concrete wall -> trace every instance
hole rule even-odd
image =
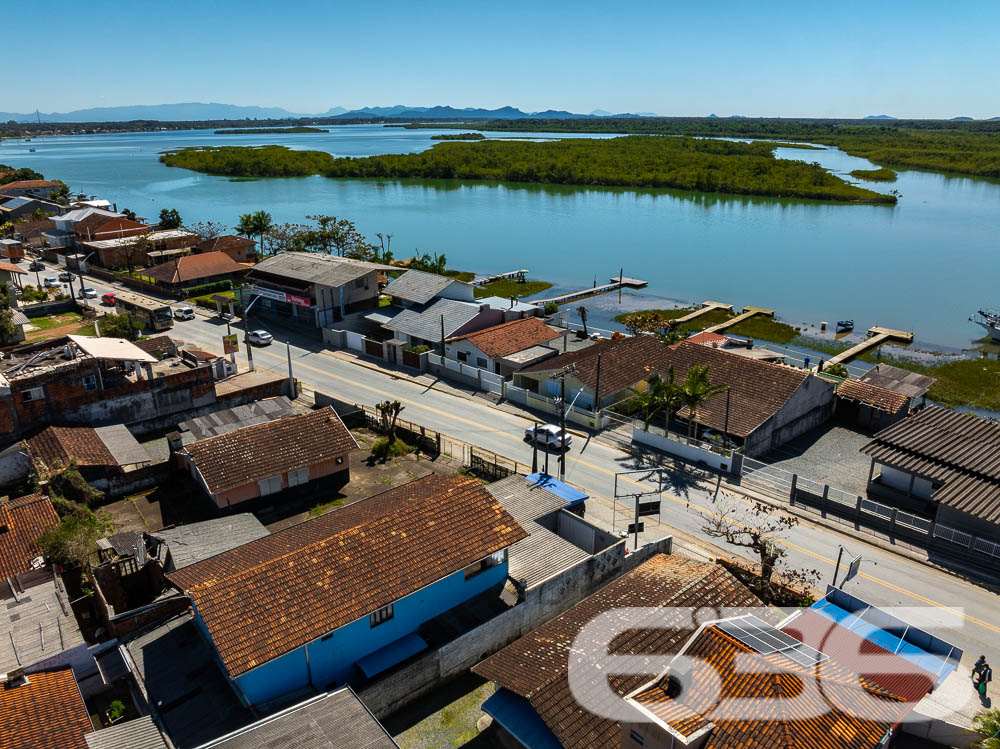
[[[492,372],[496,371],[494,360],[483,352],[476,346],[466,340],[461,340],[446,343],[445,350],[446,358],[461,361],[459,354],[463,354],[467,357],[463,360],[468,364]]]
[[[18,442],[0,453],[0,486],[19,483],[25,480],[34,469],[33,461],[28,454],[23,442]]]
[[[620,539],[614,546],[528,589],[523,602],[465,634],[417,659],[388,678],[379,680],[358,693],[362,701],[378,718],[382,719],[437,687],[444,682],[464,674],[471,666],[559,614],[621,575],[626,570],[625,541]]]
[[[235,681],[250,703],[260,705],[309,684],[321,691],[334,684],[341,685],[351,677],[358,660],[419,629],[421,625],[489,589],[503,584],[507,576],[507,561],[466,580],[462,570],[394,602],[394,617],[372,628],[367,615],[292,652],[237,677]],[[308,648],[308,673],[304,670]]]
[[[690,444],[658,434],[633,426],[633,441],[656,448],[668,454],[676,456],[693,463],[702,463],[717,470],[730,471],[733,463],[731,450],[729,455],[723,455],[703,447],[704,443],[699,441],[695,444]]]
[[[833,384],[816,376],[808,376],[781,409],[746,438],[743,448],[744,454],[753,457],[765,454],[773,448],[782,445],[809,430],[826,422],[832,414],[835,388]]]

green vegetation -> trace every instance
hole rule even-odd
[[[816,164],[774,158],[772,143],[746,143],[708,139],[634,136],[610,139],[570,139],[547,142],[489,141],[477,143],[446,143],[417,154],[340,158],[316,151],[294,151],[278,146],[248,147],[190,148],[162,154],[162,163],[206,173],[233,176],[301,176],[320,173],[333,178],[396,178],[469,179],[591,186],[622,186],[660,188],[868,203],[894,204],[897,198],[851,185]]]
[[[23,287],[21,298],[23,302],[27,303],[45,301],[48,299],[48,292],[43,288],[33,286],[35,285],[27,284]]]
[[[630,329],[638,324],[641,326],[636,329],[647,331],[663,327],[667,327],[669,322],[693,312],[696,308],[683,308],[679,309],[662,309],[644,310],[617,315],[612,319]],[[734,316],[730,312],[720,309],[715,309],[689,322],[680,324],[677,329],[687,332],[697,332],[714,325],[724,322]]]
[[[521,298],[536,294],[551,288],[551,283],[540,281],[519,281],[515,279],[502,279],[474,288],[474,297],[479,298],[494,296],[505,298]]]
[[[476,277],[475,273],[467,271],[445,270],[443,274],[461,281],[470,282]]]
[[[430,140],[439,140],[443,141],[452,140],[467,140],[469,141],[485,139],[486,136],[480,133],[460,133],[456,134],[442,134],[431,136]]]
[[[190,297],[185,299],[187,303],[207,308],[212,310],[216,310],[216,303],[213,297],[217,295],[227,297],[234,300],[234,309],[239,310],[240,306],[233,291],[221,291],[203,295]]]
[[[30,324],[39,330],[47,330],[58,327],[62,327],[74,323],[82,322],[83,319],[81,314],[76,312],[67,312],[40,317],[32,318]]]
[[[791,343],[798,335],[798,330],[792,326],[767,317],[756,316],[725,330],[725,333],[730,333],[757,340],[764,340],[784,344]]]
[[[107,337],[133,339],[137,337],[143,327],[143,321],[139,318],[126,313],[122,314],[110,313],[97,318],[101,335]]]
[[[177,209],[169,208],[171,209],[165,208],[159,212],[159,224],[162,229],[176,229],[180,227],[182,223],[182,219]]]
[[[13,182],[21,181],[40,180],[44,179],[43,174],[28,168],[16,168],[10,165],[0,164],[0,184],[5,184]]]
[[[897,180],[897,174],[894,170],[883,167],[876,169],[869,170],[863,169],[857,169],[850,172],[851,177],[858,179],[873,181],[894,182]]]
[[[271,128],[249,128],[223,129],[215,130],[214,134],[221,135],[244,134],[279,134],[318,133],[326,133],[330,132],[329,130],[306,126],[296,126],[284,128],[279,127]]]
[[[334,499],[318,503],[310,507],[308,513],[310,517],[317,517],[326,513],[330,508],[337,507],[344,505],[345,500],[342,496]]]
[[[414,452],[416,448],[410,445],[398,437],[391,440],[387,437],[380,437],[372,444],[372,453],[377,459],[385,460],[406,455]]]
[[[904,363],[898,360],[891,361],[894,365],[917,371],[937,379],[935,384],[928,393],[929,399],[946,406],[957,406],[961,405],[994,411],[1000,411],[1000,361],[984,359],[964,359],[936,365],[924,366],[915,365],[911,362]]]

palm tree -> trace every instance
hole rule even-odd
[[[697,409],[711,398],[726,390],[726,385],[711,384],[709,376],[710,365],[694,365],[688,370],[685,382],[681,387],[681,402],[689,409],[688,420],[688,438],[694,437],[696,426]]]
[[[1000,709],[995,708],[978,715],[973,719],[974,726],[979,733],[984,739],[972,745],[978,749],[1000,749]]]
[[[588,333],[587,328],[587,308],[584,306],[580,306],[576,310],[580,317],[583,327],[583,334],[586,339]]]
[[[665,431],[669,433],[669,423],[672,416],[681,407],[681,388],[676,384],[674,369],[672,365],[668,369],[667,377],[663,378],[658,374],[654,374],[649,378],[646,390],[641,392],[635,389],[630,389],[635,395],[634,400],[642,412],[644,419],[644,430],[648,431],[652,421],[661,410],[665,412]]]
[[[238,224],[234,227],[235,233],[248,237],[254,233],[254,227],[253,214],[247,213],[239,216]]]
[[[272,217],[270,213],[262,210],[258,210],[251,215],[252,233],[259,237],[259,245],[262,249],[264,237],[273,227]]]

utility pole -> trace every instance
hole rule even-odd
[[[731,393],[731,387],[727,387],[726,414],[725,412],[724,443],[723,447],[724,453],[728,448],[729,435],[728,431],[730,411]]]
[[[440,353],[443,360],[445,356],[445,335],[444,316],[445,315],[441,314],[440,319],[440,327],[441,351]],[[442,362],[443,367],[443,361]]]
[[[538,472],[538,448],[537,444],[538,428],[538,423],[536,421],[533,429],[533,434],[532,445],[533,449],[532,468],[532,473],[534,474]]]
[[[567,446],[565,445],[566,407],[565,384],[565,375],[561,380],[560,405],[560,438],[559,475],[560,481],[565,481],[565,467]]]
[[[250,310],[257,300],[261,298],[260,296],[256,296],[244,309],[242,318],[244,330],[244,341],[247,353],[248,361],[248,371],[253,372],[254,370],[254,364],[252,354],[252,350],[249,339],[248,322],[247,322]]]
[[[297,399],[297,387],[292,368],[292,361],[290,351],[290,342],[286,341],[286,347],[288,367],[288,373],[290,389],[290,395],[292,400]]]

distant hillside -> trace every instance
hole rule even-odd
[[[951,121],[974,121],[974,118],[965,116],[959,116],[951,118]]]
[[[90,108],[61,113],[40,113],[36,119],[36,113],[18,113],[0,112],[0,121],[36,122],[38,118],[43,122],[120,122],[138,120],[180,121],[197,120],[282,119],[303,116],[277,107],[242,106],[226,104],[193,102],[189,103]]]
[[[884,114],[879,115],[872,115],[864,117],[863,119],[868,120],[893,120],[897,119],[896,117]]]
[[[342,113],[336,116],[343,119],[351,119],[367,116],[402,118],[431,118],[435,119],[448,118],[475,119],[516,119],[530,117],[552,119],[581,118],[590,116],[557,110],[548,110],[541,112],[525,112],[517,108],[507,106],[496,109],[470,108],[455,108],[450,106],[410,107],[398,105],[390,107],[367,107]]]

